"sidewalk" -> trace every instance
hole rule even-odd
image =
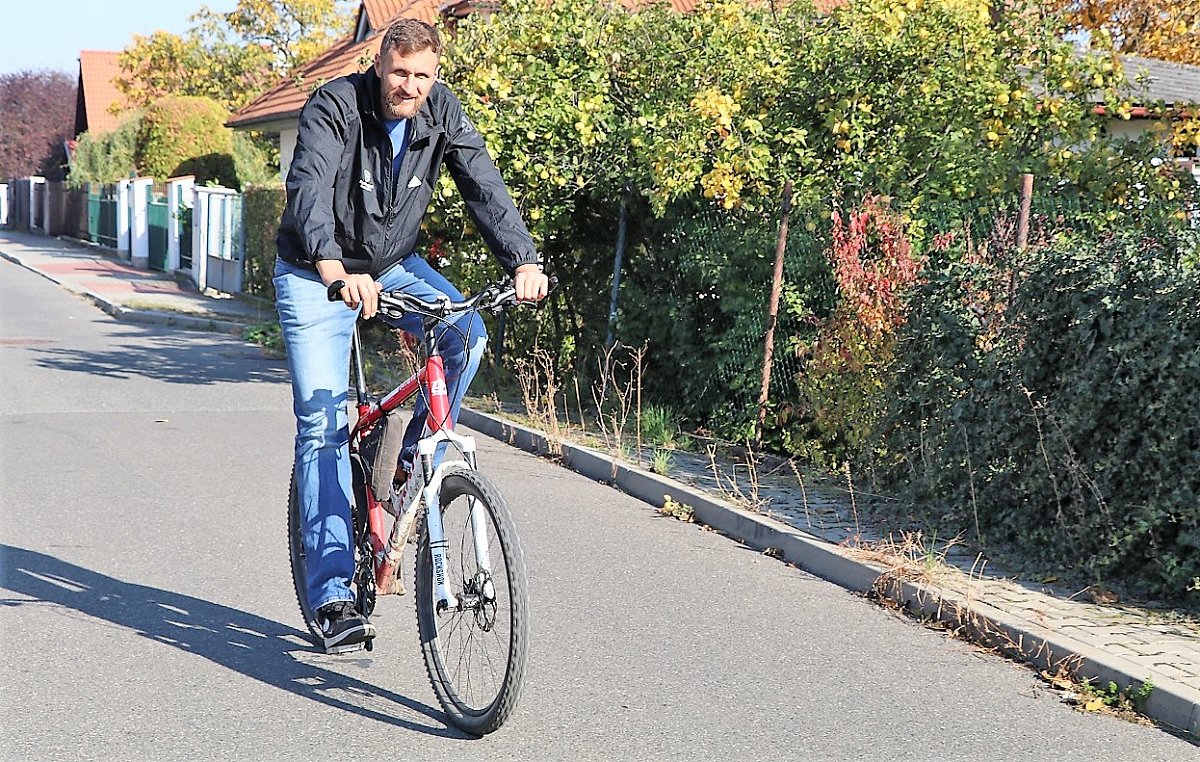
[[[71,240],[0,229],[0,256],[37,273],[90,301],[117,319],[197,330],[240,334],[246,326],[272,319],[276,316],[272,307],[225,295],[207,295],[179,283],[171,274],[135,268],[108,250]]]
[[[800,482],[790,469],[758,474],[751,480],[733,464],[719,463],[720,482],[706,457],[676,452],[670,480],[582,446],[561,442],[492,414],[463,408],[463,425],[531,452],[560,454],[563,465],[661,507],[666,496],[692,511],[695,520],[848,589],[886,599],[944,623],[975,640],[1020,657],[1053,674],[1062,669],[1078,679],[1092,677],[1101,688],[1113,680],[1122,690],[1152,680],[1154,687],[1143,710],[1154,719],[1189,733],[1193,741],[1200,740],[1200,624],[1129,606],[1093,603],[1077,593],[1004,577],[974,553],[951,552],[943,558],[948,567],[933,568],[921,548],[909,549],[909,555],[882,552],[890,538],[859,515],[847,491]],[[140,270],[94,247],[43,236],[0,230],[0,256],[40,274],[91,301],[118,319],[237,334],[246,326],[274,318],[274,310],[239,299],[211,297],[180,286],[170,275]]]

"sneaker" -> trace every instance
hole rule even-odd
[[[376,632],[374,627],[366,618],[355,610],[353,603],[346,601],[336,601],[319,608],[317,618],[321,629],[326,654],[341,654],[358,650],[375,637]]]

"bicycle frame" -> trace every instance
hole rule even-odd
[[[351,442],[355,444],[388,414],[405,404],[423,389],[427,395],[429,411],[418,446],[425,482],[421,495],[409,506],[399,506],[400,512],[389,533],[386,529],[386,512],[369,485],[364,485],[367,503],[366,529],[372,553],[372,564],[376,587],[384,587],[395,575],[408,534],[423,499],[433,565],[435,592],[438,609],[459,607],[459,600],[447,587],[445,574],[447,545],[442,524],[439,498],[441,482],[448,467],[460,465],[476,469],[475,438],[454,433],[450,419],[450,405],[443,360],[438,351],[432,327],[427,325],[425,332],[425,366],[375,403],[369,399],[363,372],[359,331],[356,324],[352,337],[351,352],[355,375],[358,419],[351,431]],[[485,518],[471,500],[471,514],[476,560],[480,568],[490,573],[490,559],[483,529]],[[464,460],[442,461],[435,470],[433,464],[436,449],[443,441],[452,444],[463,454]]]

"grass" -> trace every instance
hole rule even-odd
[[[667,475],[673,464],[673,454],[671,450],[661,449],[655,449],[651,465],[651,470],[660,475]]]
[[[285,356],[285,352],[280,327],[278,321],[266,321],[261,323],[254,324],[246,327],[241,334],[243,340],[256,344],[262,347],[272,356],[281,358]]]

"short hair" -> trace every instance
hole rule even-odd
[[[397,21],[391,25],[385,34],[380,49],[381,54],[391,49],[403,56],[430,48],[436,55],[440,56],[442,52],[442,44],[440,36],[436,28],[429,24],[418,19],[406,18]]]

